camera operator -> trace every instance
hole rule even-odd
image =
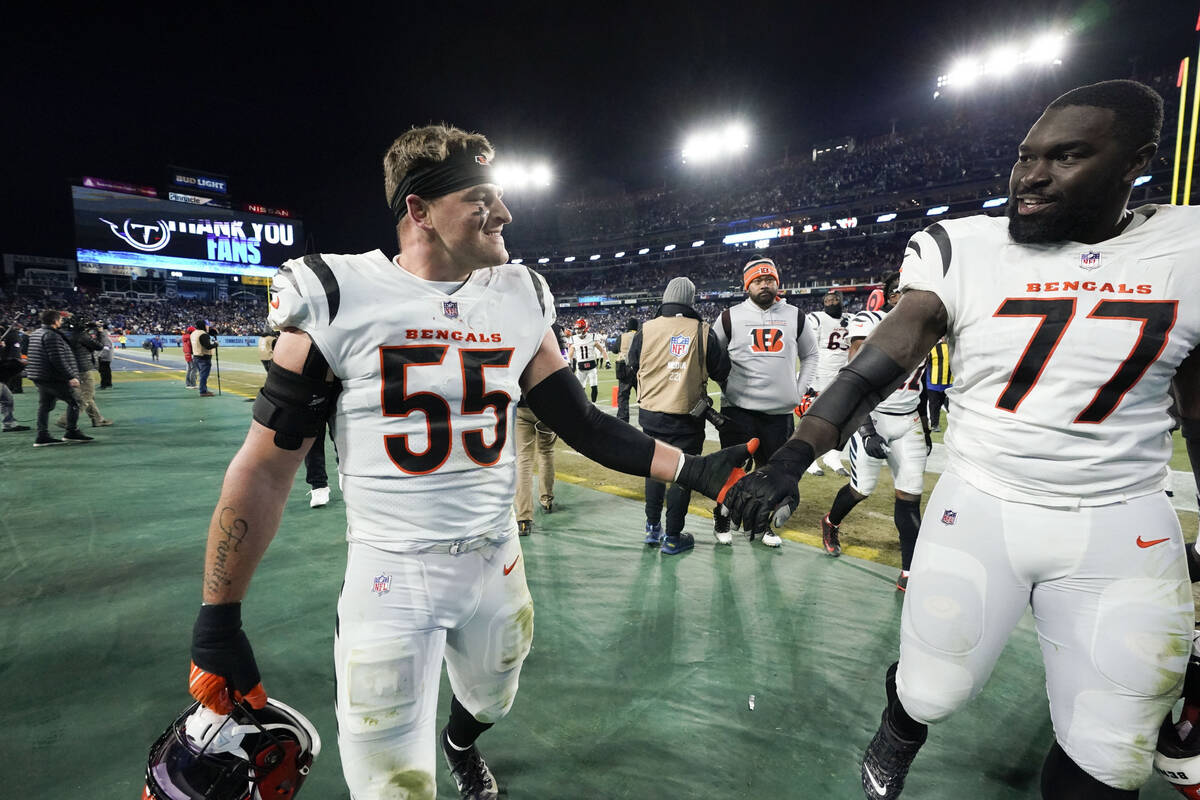
[[[700,401],[707,399],[708,378],[713,378],[723,389],[730,370],[730,363],[725,349],[720,346],[715,334],[694,308],[695,284],[687,277],[675,277],[668,283],[657,315],[642,326],[642,330],[633,336],[626,357],[629,368],[636,377],[639,402],[639,423],[646,434],[660,441],[677,446],[686,454],[700,455],[705,438],[705,420],[692,414]],[[645,486],[646,534],[644,544],[659,547],[663,554],[672,555],[694,548],[694,536],[683,531],[691,491],[673,482],[667,491],[665,483],[647,477]],[[667,507],[665,532],[660,523],[664,495]]]
[[[34,447],[63,444],[64,440],[51,437],[48,431],[50,411],[59,399],[67,403],[65,440],[75,442],[93,441],[78,429],[77,424],[80,407],[75,390],[80,386],[77,363],[68,340],[60,331],[63,319],[59,311],[45,310],[40,317],[43,326],[31,335],[27,373],[38,389],[37,435]]]
[[[77,365],[79,382],[78,395],[81,412],[86,414],[91,421],[92,427],[107,427],[113,425],[112,421],[105,419],[95,402],[96,381],[92,372],[97,369],[96,356],[103,348],[99,326],[93,322],[85,321],[76,316],[66,315],[63,325]],[[68,428],[66,412],[54,422],[58,427]]]

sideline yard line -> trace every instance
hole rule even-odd
[[[556,479],[605,493],[635,500],[644,500],[642,493],[622,487],[605,484],[589,487],[587,478],[556,470]],[[783,538],[823,550],[822,536],[790,530],[776,531]],[[851,545],[844,548],[843,552],[854,557],[871,561],[878,561],[880,554],[879,549],[858,545]],[[712,520],[712,508],[689,504],[688,514]],[[868,512],[885,519],[891,519],[885,515]]]

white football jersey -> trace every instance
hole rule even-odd
[[[590,332],[572,337],[571,343],[574,348],[574,356],[577,363],[595,361],[600,358],[602,344],[600,335]]]
[[[509,529],[515,488],[515,406],[521,392],[518,381],[554,320],[554,303],[545,281],[523,266],[506,265],[475,270],[464,284],[451,288],[416,277],[377,251],[359,255],[311,255],[286,262],[272,281],[270,322],[274,328],[295,327],[308,334],[342,384],[331,420],[348,523],[348,539],[399,553]]]
[[[1101,505],[1162,490],[1171,449],[1168,388],[1179,365],[1200,339],[1200,207],[1147,206],[1135,210],[1133,220],[1119,236],[1093,245],[1070,242],[1033,245],[1015,244],[1008,235],[1008,219],[976,216],[934,224],[910,239],[901,274],[901,289],[936,292],[946,308],[954,385],[948,390],[954,420],[945,439],[951,469],[982,490],[1002,498],[1054,506]]]
[[[894,414],[909,414],[915,412],[919,404],[922,387],[921,379],[924,371],[924,363],[921,363],[896,390],[876,406],[875,410],[883,413]],[[858,312],[849,323],[847,340],[851,341],[868,336],[887,314],[884,310]]]
[[[808,314],[809,323],[817,337],[817,365],[812,387],[819,392],[823,390],[833,379],[846,362],[849,348],[848,326],[850,319],[849,315],[834,317],[823,311]]]

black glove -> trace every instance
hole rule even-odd
[[[877,433],[872,421],[869,418],[860,428],[858,432],[862,438],[865,452],[870,456],[877,459],[885,459],[889,453],[889,449],[885,439]]]
[[[926,427],[923,430],[927,453],[927,457],[931,454],[933,445],[932,437],[930,428]]]
[[[686,488],[694,490],[719,503],[724,501],[726,490],[746,474],[743,466],[758,447],[758,439],[755,438],[743,445],[734,445],[704,456],[684,455],[684,463],[675,482]]]
[[[724,503],[733,524],[750,531],[767,530],[770,525],[781,526],[796,508],[799,501],[798,482],[815,457],[811,445],[798,439],[791,439],[778,450],[767,465],[748,474],[726,492]]]
[[[262,708],[267,699],[249,641],[241,627],[240,603],[202,605],[193,629],[193,640],[191,648],[192,666],[188,690],[205,706],[222,713],[228,713],[232,706],[230,701],[248,700],[254,708]]]

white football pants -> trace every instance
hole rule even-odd
[[[394,797],[435,797],[437,722],[435,718],[443,656],[453,692],[467,711],[482,722],[496,722],[508,712],[515,698],[521,666],[530,649],[533,632],[533,605],[526,583],[523,558],[515,528],[509,538],[463,554],[434,553],[398,554],[385,552],[360,543],[350,543],[346,575],[338,605],[338,629],[335,638],[338,738],[344,776],[354,800],[389,800]]]
[[[1062,509],[1005,501],[982,492],[947,472],[931,493],[923,518],[903,607],[897,688],[904,707],[913,718],[928,723],[944,719],[983,689],[1009,635],[1031,605],[1044,661],[1051,716],[1058,743],[1079,766],[1102,783],[1121,789],[1136,789],[1150,776],[1159,727],[1180,693],[1193,632],[1193,604],[1178,518],[1162,491],[1112,505]]]
[[[846,449],[850,463],[851,487],[860,494],[866,496],[874,492],[883,463],[887,463],[893,476],[895,489],[918,497],[924,492],[924,476],[927,457],[926,445],[919,415],[915,411],[910,414],[901,416],[872,412],[871,417],[877,432],[888,444],[889,452],[886,459],[877,459],[869,456],[863,448],[863,439],[857,431],[851,436]]]

